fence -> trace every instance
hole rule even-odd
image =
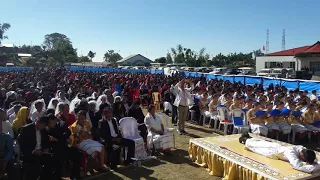
[[[19,71],[26,71],[34,69],[31,67],[0,67],[0,72],[10,72],[14,71],[12,72]]]
[[[209,79],[213,79],[217,78],[217,79],[226,81],[227,80],[231,82],[240,82],[246,85],[258,84],[262,83],[264,87],[268,87],[271,83],[274,84],[278,84],[286,87],[289,89],[294,89],[298,88],[301,90],[306,90],[310,92],[314,90],[320,91],[320,81],[290,79],[272,78],[256,76],[234,75],[217,75],[206,73],[184,72],[180,72],[180,74],[189,77],[199,77],[203,76]],[[135,73],[145,73],[160,74],[164,74],[164,70],[130,69],[121,69],[111,68],[89,67],[66,67],[67,70],[74,71],[98,72],[112,72]],[[0,72],[19,71],[24,71],[31,70],[34,68],[28,67],[1,67]]]
[[[72,71],[78,71],[95,72],[111,72],[134,73],[146,73],[159,74],[163,74],[164,72],[163,70],[145,69],[125,69],[109,68],[91,67],[66,67],[67,70]]]
[[[320,89],[320,81],[305,80],[291,79],[273,78],[257,76],[234,75],[217,75],[206,73],[183,72],[181,72],[181,73],[181,74],[187,77],[199,77],[202,75],[207,78],[210,79],[215,79],[221,80],[221,79],[225,81],[227,80],[233,83],[234,82],[240,82],[246,85],[261,84],[265,87],[269,86],[270,84],[274,84],[274,85],[278,84],[284,86],[289,89],[294,89],[298,88],[301,90],[306,90],[310,92],[313,90],[315,90],[319,91]]]

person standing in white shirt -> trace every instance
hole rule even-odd
[[[187,120],[188,114],[189,105],[192,105],[193,100],[192,99],[190,93],[194,88],[194,85],[192,81],[190,80],[183,79],[175,85],[174,89],[176,93],[176,98],[174,104],[177,108],[178,106],[178,132],[179,134],[186,133],[184,129],[185,125],[185,121]],[[185,85],[185,83],[189,83],[191,87],[190,88],[186,88]]]

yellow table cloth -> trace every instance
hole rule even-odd
[[[210,175],[222,177],[223,180],[264,180],[268,179],[277,180],[306,179],[320,179],[320,172],[310,174],[295,170],[291,166],[288,162],[268,158],[244,149],[244,145],[239,142],[240,133],[235,135],[221,136],[194,139],[190,139],[189,144],[189,156],[194,162],[203,167],[206,167],[210,174]],[[262,139],[279,143],[285,146],[291,145],[290,144],[259,136],[251,135],[254,137],[258,137]],[[318,161],[320,156],[317,152]]]

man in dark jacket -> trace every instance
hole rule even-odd
[[[54,179],[61,179],[62,171],[63,164],[65,160],[71,160],[73,164],[73,165],[70,178],[73,180],[74,179],[80,179],[80,170],[81,154],[78,149],[72,147],[68,147],[68,140],[71,133],[67,126],[65,122],[58,119],[52,114],[48,114],[50,115],[47,115],[49,121],[48,125],[46,129],[48,133],[49,137],[49,144],[54,154],[54,158],[56,163],[54,166],[55,171],[54,175]]]
[[[102,119],[99,121],[98,126],[100,133],[101,137],[105,142],[106,147],[106,151],[108,152],[109,161],[111,165],[111,169],[115,169],[119,163],[120,155],[120,147],[126,147],[128,148],[127,157],[125,161],[126,166],[127,165],[131,163],[134,156],[135,146],[135,142],[129,139],[126,139],[122,137],[117,121],[113,116],[113,110],[111,106],[106,106],[103,111],[102,115]]]
[[[26,177],[26,179],[31,180],[37,179],[40,174],[40,179],[48,180],[52,178],[52,168],[51,155],[48,148],[48,134],[44,129],[46,128],[48,121],[47,117],[41,117],[35,121],[35,123],[28,124],[22,128],[18,139],[20,147],[21,155],[21,159],[23,162],[23,167]],[[43,166],[42,171],[40,171],[42,166]]]

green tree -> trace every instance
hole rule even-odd
[[[185,48],[181,45],[180,44],[175,48],[171,48],[171,53],[173,57],[175,63],[185,63],[189,66],[193,67],[206,66],[207,60],[209,60],[205,54],[205,48],[200,49],[200,51],[198,52],[196,52],[189,48]]]
[[[166,63],[166,58],[165,57],[161,57],[154,60],[156,61],[154,62],[159,63]]]
[[[61,41],[71,44],[71,41],[70,40],[66,35],[58,33],[53,33],[45,35],[45,39],[43,43],[43,44],[46,48],[48,50],[52,50],[54,48],[55,44]]]
[[[88,56],[81,56],[78,58],[78,62],[82,63],[83,62],[92,62],[92,58],[91,60]]]
[[[0,22],[0,43],[1,45],[1,41],[4,39],[9,39],[7,38],[9,37],[4,35],[7,30],[10,30],[8,29],[12,26],[8,23],[5,23],[1,24]]]
[[[76,49],[73,48],[72,44],[68,41],[60,40],[62,41],[57,41],[49,52],[49,56],[54,58],[54,60],[62,66],[63,66],[65,62],[75,63],[78,62],[78,58],[77,54]]]
[[[109,63],[114,64],[119,60],[123,59],[122,58],[120,54],[119,53],[115,53],[115,51],[113,50],[108,50],[104,55],[104,60]]]
[[[173,63],[172,57],[170,53],[167,53],[166,60],[166,64],[170,64]]]
[[[95,57],[96,53],[91,51],[92,50],[89,51],[87,56],[91,59],[91,61],[92,63],[92,59]]]

